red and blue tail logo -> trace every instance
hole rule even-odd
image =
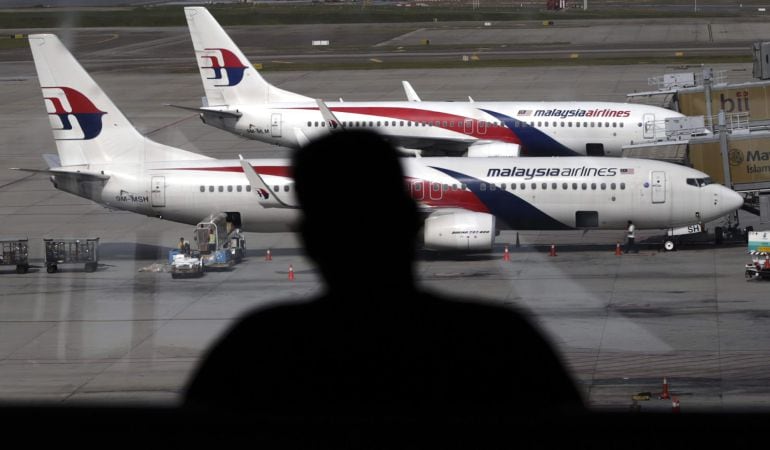
[[[222,80],[228,84],[215,84],[215,86],[234,86],[240,83],[248,66],[244,65],[232,52],[226,49],[218,48],[206,48],[205,51],[218,51],[221,55],[221,60],[216,56],[202,56],[201,59],[209,59],[211,66],[201,68],[212,69],[214,76],[206,79],[213,80]],[[224,79],[223,72],[226,74],[227,80]]]
[[[53,127],[55,131],[62,131],[63,133],[55,137],[58,140],[89,140],[98,136],[102,130],[102,121],[101,116],[107,113],[96,108],[92,101],[79,91],[68,87],[41,87],[44,91],[44,99],[49,101],[55,111],[49,112],[49,116],[57,116],[62,128]],[[74,117],[79,127],[74,127],[70,117]]]

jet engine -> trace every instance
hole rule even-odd
[[[489,142],[487,143],[475,143],[468,147],[467,156],[470,157],[515,157],[520,156],[520,144],[515,144],[500,142]]]
[[[455,211],[438,211],[427,217],[424,224],[424,245],[426,249],[435,250],[471,250],[486,251],[491,250],[494,241],[495,231],[495,217],[491,214],[459,210]]]

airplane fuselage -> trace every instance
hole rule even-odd
[[[426,213],[451,208],[494,215],[498,229],[624,229],[628,220],[633,220],[639,228],[667,228],[714,220],[737,208],[742,200],[739,195],[720,185],[706,183],[707,175],[690,168],[657,161],[621,158],[402,158],[406,180],[412,196]],[[198,160],[151,163],[115,172],[108,166],[87,168],[91,171],[102,171],[110,178],[101,186],[56,186],[61,189],[93,200],[109,207],[193,225],[212,212],[239,212],[243,231],[272,232],[292,230],[298,211],[292,208],[266,208],[262,206],[237,160]],[[293,184],[288,160],[255,159],[250,161],[274,195],[293,203]],[[358,189],[359,185],[331,180],[328,187],[331,196],[344,201],[346,189]]]
[[[522,156],[569,156],[578,155],[601,156],[620,156],[624,145],[660,140],[665,136],[661,125],[665,118],[682,117],[679,113],[654,106],[622,103],[596,102],[331,102],[326,105],[345,128],[377,131],[398,146],[451,155],[463,154],[469,147],[492,143],[514,144],[520,146]],[[312,139],[328,132],[329,122],[325,121],[316,103],[273,103],[275,104],[234,106],[225,109],[241,114],[239,118],[208,113],[201,115],[207,124],[253,139],[297,149],[302,143],[297,134]]]

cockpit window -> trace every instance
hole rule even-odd
[[[712,179],[709,177],[705,177],[707,178],[689,178],[686,180],[688,185],[696,186],[697,187],[702,187],[713,183]]]

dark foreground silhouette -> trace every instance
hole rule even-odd
[[[581,412],[584,407],[579,393],[551,345],[523,315],[513,309],[483,305],[472,299],[447,299],[417,289],[413,273],[415,239],[420,222],[416,206],[407,193],[396,150],[375,134],[348,131],[333,134],[296,151],[293,164],[296,191],[303,213],[300,231],[307,254],[317,265],[326,283],[326,293],[308,302],[254,311],[237,322],[204,358],[185,392],[187,406],[275,417],[405,419],[486,419],[520,414],[522,405],[533,414],[558,411]],[[359,248],[369,257],[357,259],[341,249]]]

